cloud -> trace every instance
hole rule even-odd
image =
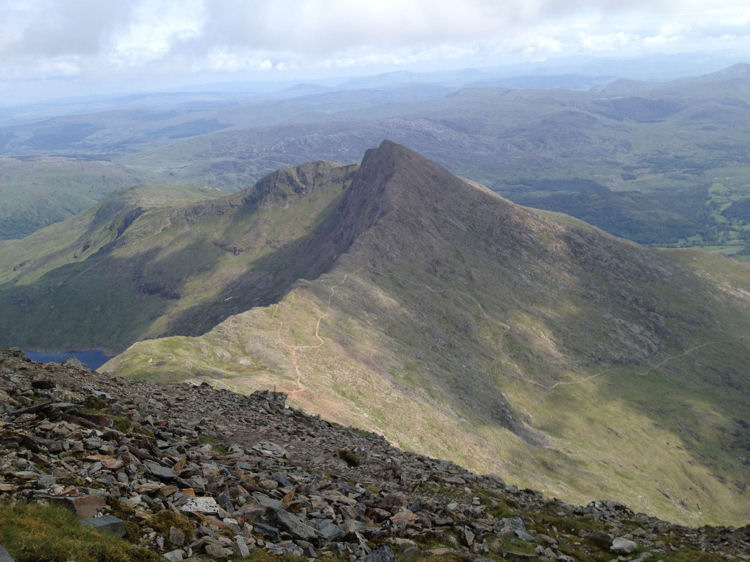
[[[201,2],[172,1],[144,2],[133,6],[127,26],[122,26],[112,35],[112,55],[127,64],[136,64],[165,57],[179,44],[191,41],[202,34],[204,11]]]
[[[641,54],[663,50],[688,52],[734,48],[746,53],[750,44],[750,8],[741,0],[462,0],[239,0],[0,0],[0,73],[5,81],[77,78],[83,82],[162,79],[187,80],[192,76],[211,74],[235,74],[247,79],[258,73],[282,76],[295,72],[343,69],[367,72],[393,66],[401,68],[452,65],[490,66],[512,60],[537,60],[556,56],[611,53]]]
[[[0,4],[0,30],[3,36],[12,38],[0,44],[0,56],[7,57],[87,55],[97,55],[107,48],[112,36],[118,29],[127,24],[132,16],[132,8],[125,2],[102,2],[95,0],[75,0],[68,2],[59,2],[40,0],[31,0],[16,2],[11,1]]]

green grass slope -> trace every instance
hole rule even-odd
[[[38,232],[23,240],[0,243],[0,302],[4,311],[0,319],[0,342],[37,349],[101,348],[118,352],[139,339],[177,333],[200,334],[231,314],[276,300],[299,276],[316,276],[328,267],[333,257],[306,252],[306,239],[325,223],[328,210],[342,194],[352,168],[320,162],[274,173],[252,188],[234,195],[216,198],[217,190],[168,186],[137,188],[117,194],[84,214]]]
[[[324,417],[381,433],[400,446],[447,459],[579,503],[595,498],[617,498],[639,510],[684,523],[737,523],[750,521],[750,496],[745,484],[750,447],[750,383],[746,368],[750,354],[750,267],[700,252],[649,250],[586,226],[526,210],[455,177],[441,167],[400,146],[387,142],[367,153],[351,185],[311,249],[328,247],[332,241],[347,249],[324,275],[296,282],[279,301],[231,316],[200,337],[179,336],[139,342],[102,368],[121,375],[161,380],[207,381],[239,391],[274,387],[289,393],[291,401]]]

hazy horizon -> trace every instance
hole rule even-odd
[[[614,75],[623,61],[644,61],[639,77],[632,64],[625,76],[636,78],[667,78],[713,71],[731,64],[750,61],[750,8],[739,0],[697,1],[594,1],[511,0],[502,4],[478,0],[457,3],[424,1],[388,2],[270,0],[209,2],[74,0],[65,3],[46,0],[0,0],[0,105],[6,106],[64,98],[159,91],[228,83],[293,83],[309,81],[334,80],[398,71],[421,72],[506,68],[510,73],[569,72],[599,68]],[[648,67],[649,59],[671,61]]]

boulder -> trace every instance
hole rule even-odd
[[[610,549],[613,553],[620,554],[631,554],[638,549],[638,545],[634,541],[627,539],[623,537],[616,537],[612,542]]]
[[[121,519],[111,515],[105,515],[98,517],[92,517],[81,519],[80,522],[83,525],[91,526],[100,533],[114,536],[123,537],[126,535],[127,531],[125,524]]]

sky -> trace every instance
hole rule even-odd
[[[65,96],[173,88],[191,84],[232,81],[308,80],[321,77],[365,75],[397,70],[424,71],[554,61],[574,57],[637,57],[658,54],[696,53],[729,55],[739,62],[750,62],[750,2],[746,0],[197,0],[0,0],[0,105]]]

